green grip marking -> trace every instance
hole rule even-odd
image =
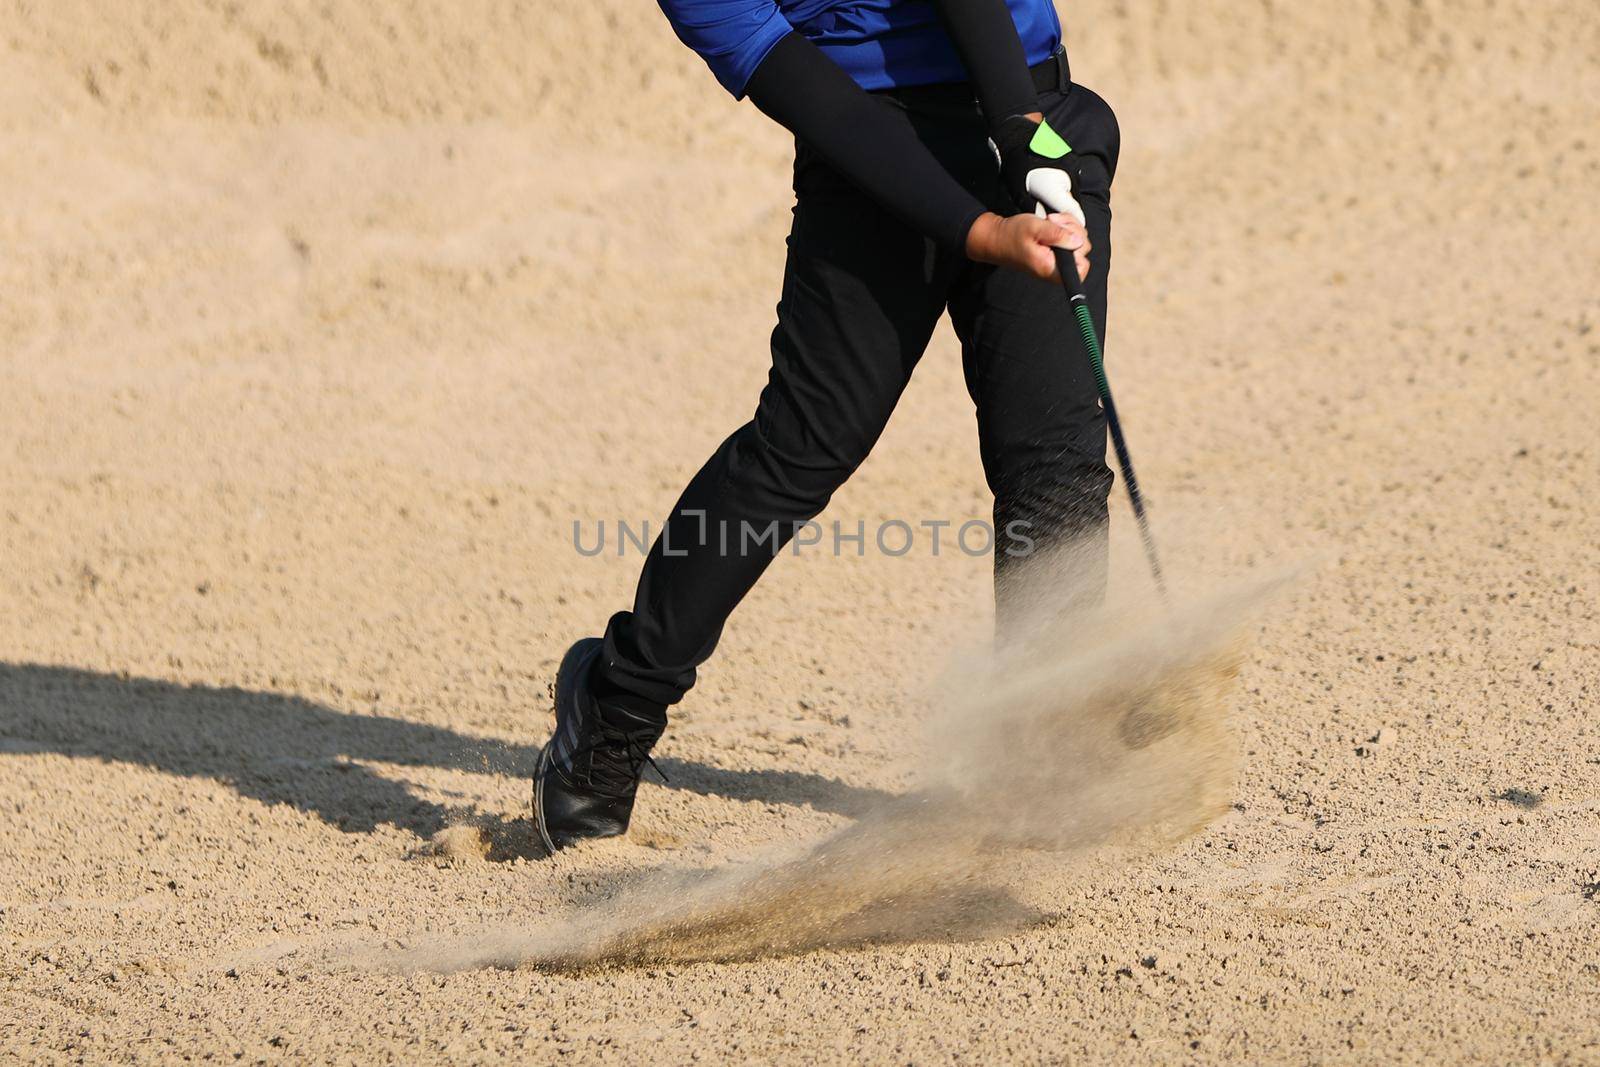
[[[1109,394],[1109,384],[1104,371],[1102,353],[1089,311],[1086,304],[1075,300],[1073,305],[1085,346],[1089,354],[1091,366],[1099,393],[1103,398]]]

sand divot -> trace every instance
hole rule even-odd
[[[453,863],[480,861],[486,859],[490,852],[490,842],[479,827],[466,824],[448,826],[434,834],[425,847],[419,852]]]
[[[997,936],[1032,926],[1048,917],[1018,899],[1007,884],[1006,849],[1082,849],[1129,836],[1161,842],[1186,838],[1227,809],[1235,764],[1226,723],[1226,700],[1242,656],[1237,627],[1279,581],[1263,580],[1167,608],[1142,602],[1041,622],[1022,646],[956,658],[939,688],[921,788],[878,805],[852,825],[819,841],[712,871],[667,870],[648,873],[598,906],[569,910],[540,930],[496,928],[413,943],[401,951],[369,950],[344,957],[349,966],[433,970],[527,966],[559,971],[678,962],[733,961],[869,943],[962,940]]]

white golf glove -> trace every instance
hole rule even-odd
[[[1073,178],[1070,170],[1072,149],[1044,120],[1036,124],[1023,116],[1014,116],[1004,121],[990,140],[1000,164],[1002,179],[1021,210],[1031,209],[1041,216],[1051,213],[1068,214],[1086,226],[1085,213],[1073,194]]]

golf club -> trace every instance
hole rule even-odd
[[[1129,498],[1155,584],[1163,600],[1167,600],[1167,589],[1144,506],[1143,500],[1104,368],[1101,348],[1077,271],[1074,255],[1071,250],[1056,247],[1055,254],[1061,280],[1077,320],[1105,415],[1117,461]]]

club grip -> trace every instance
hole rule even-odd
[[[1056,247],[1053,250],[1063,287],[1071,301],[1076,303],[1086,299],[1078,273],[1075,256],[1072,250]]]

